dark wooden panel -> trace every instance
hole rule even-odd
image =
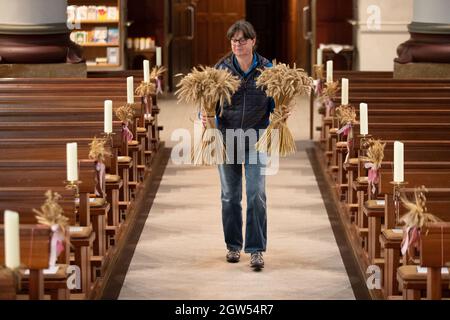
[[[226,33],[228,29],[235,21],[245,18],[245,1],[239,0],[217,0],[213,1],[205,0],[199,0],[196,9],[196,30],[194,42],[194,64],[213,65],[223,56],[230,51],[230,45],[229,41],[226,37]]]

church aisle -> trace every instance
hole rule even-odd
[[[300,149],[295,155],[281,160],[279,174],[267,177],[268,219],[268,249],[265,256],[266,267],[260,272],[253,272],[249,266],[249,255],[243,254],[238,264],[226,263],[220,211],[220,184],[216,167],[196,167],[185,165],[175,165],[169,161],[138,243],[120,294],[119,299],[354,299],[352,288],[338,249],[322,198],[305,147],[308,143],[300,143]],[[173,115],[184,109],[173,103],[167,103],[161,109],[171,113],[173,119],[181,119]]]

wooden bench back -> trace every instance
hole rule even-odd
[[[8,188],[0,187],[0,213],[7,209],[18,212],[20,216],[20,224],[37,224],[36,213],[32,210],[35,209],[40,210],[40,208],[44,203],[46,199],[45,193],[47,188],[24,187]],[[65,216],[69,219],[68,223],[73,226],[76,222],[76,212],[75,191],[61,188],[55,188],[53,191],[61,195],[61,199],[58,202],[62,208]],[[3,215],[0,215],[0,224],[3,224]]]

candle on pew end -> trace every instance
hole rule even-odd
[[[4,238],[5,260],[5,266],[10,269],[17,269],[20,265],[20,249],[19,226],[19,217],[18,213],[10,210],[4,210]]]
[[[133,76],[129,76],[131,77],[127,77],[127,103],[134,103],[134,86],[133,82],[134,80]]]
[[[359,112],[360,118],[360,134],[363,135],[367,135],[368,133],[368,105],[365,103],[360,103],[360,108]]]
[[[346,78],[342,78],[341,83],[341,104],[344,105],[348,105],[348,96],[349,80]]]
[[[327,83],[329,83],[333,82],[333,62],[332,60],[328,60],[327,62],[326,73],[326,79]]]
[[[162,64],[162,48],[160,47],[156,47],[156,66],[161,66]]]
[[[148,83],[150,80],[150,67],[149,60],[144,60],[143,63],[144,80],[144,82]]]
[[[321,48],[317,48],[317,59],[316,64],[318,65],[322,65],[323,61],[322,60],[322,50]]]
[[[396,141],[394,143],[394,182],[403,182],[404,180],[404,145],[402,142]]]
[[[112,100],[105,100],[104,103],[104,132],[107,133],[112,133]]]
[[[77,147],[77,143],[67,143],[66,145],[67,177],[67,181],[78,181],[78,166]]]

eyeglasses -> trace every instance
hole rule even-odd
[[[242,45],[246,44],[248,40],[247,38],[241,38],[239,39],[231,39],[232,44],[237,45],[238,43]]]

